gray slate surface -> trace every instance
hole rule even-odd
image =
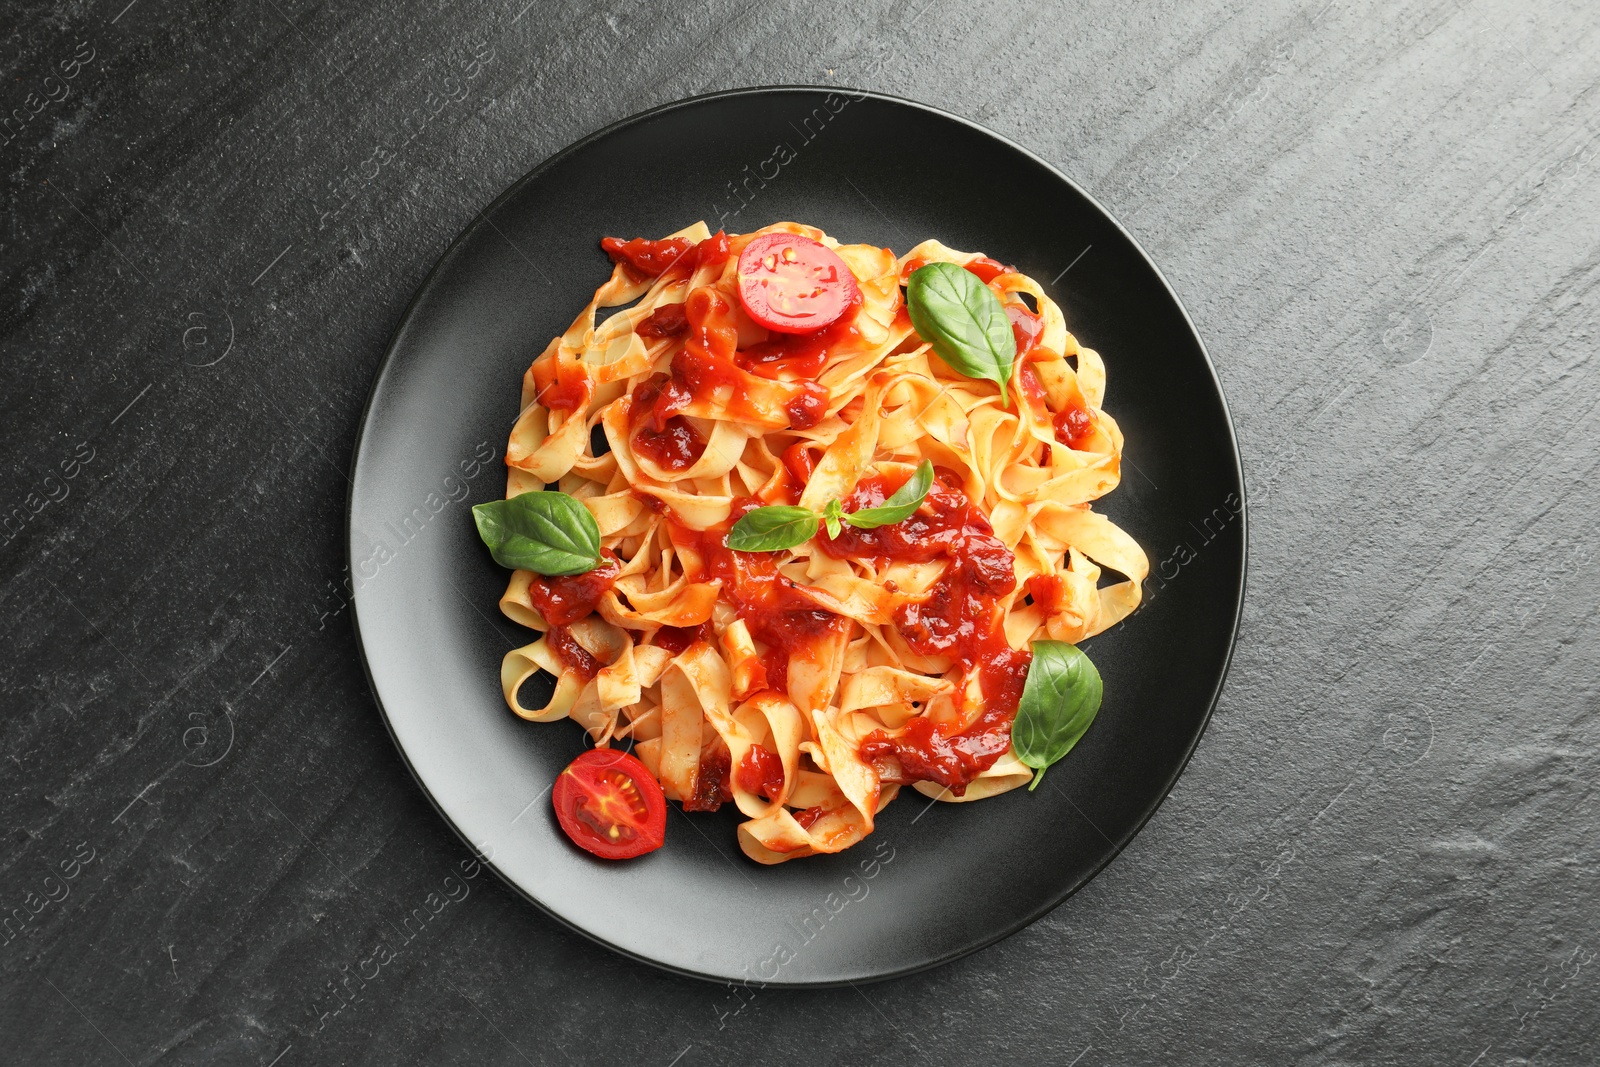
[[[627,5],[268,0],[243,3],[8,2],[0,33],[0,105],[13,116],[0,149],[1,512],[14,517],[1,546],[0,915],[22,916],[0,945],[0,1063],[49,1064],[845,1063],[1308,1064],[1588,1064],[1600,1059],[1600,888],[1596,884],[1597,434],[1600,430],[1600,9],[1580,2],[1078,4]],[[466,855],[405,772],[372,706],[338,589],[349,451],[367,388],[396,318],[438,254],[497,192],[564,144],[629,113],[704,90],[781,81],[848,84],[913,97],[985,123],[1061,166],[1118,214],[1167,272],[1208,341],[1237,420],[1250,488],[1251,575],[1236,663],[1214,721],[1174,794],[1132,846],[1084,891],[1035,926],[973,957],[905,981],[838,991],[737,993],[652,972],[570,934],[482,875],[337,1015],[326,985],[361,965],[392,918],[425,901]]]

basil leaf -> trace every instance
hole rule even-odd
[[[725,545],[731,550],[753,552],[782,550],[796,546],[815,536],[820,522],[817,514],[804,507],[777,505],[757,508],[747,513],[735,523],[726,536]]]
[[[835,540],[842,531],[841,519],[843,515],[841,502],[836,498],[828,502],[822,514],[822,520],[825,524],[830,538]]]
[[[559,491],[530,491],[511,498],[474,505],[473,514],[480,536],[496,561],[504,567],[527,570],[548,577],[572,576],[590,571],[600,563],[600,532],[593,514],[579,500]]]
[[[1028,789],[1036,788],[1048,767],[1064,757],[1079,741],[1096,717],[1103,695],[1103,682],[1094,664],[1078,647],[1066,642],[1047,640],[1032,642],[1033,657],[1011,733],[1014,751],[1021,762],[1037,771]]]
[[[969,377],[998,382],[1003,404],[1009,404],[1007,386],[1017,354],[1015,335],[998,297],[972,273],[954,263],[934,262],[917,269],[909,276],[906,294],[907,307],[915,330],[951,368]]]
[[[900,522],[910,517],[921,505],[930,491],[933,480],[933,467],[930,460],[924,460],[916,469],[909,480],[880,506],[862,509],[842,515],[844,522],[858,529],[871,529]]]

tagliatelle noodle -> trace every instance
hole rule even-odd
[[[974,673],[906,636],[907,611],[948,595],[950,560],[838,558],[812,541],[753,560],[720,547],[727,524],[749,503],[795,503],[819,511],[831,500],[847,500],[867,478],[903,481],[924,458],[935,466],[943,499],[975,505],[1011,558],[1016,588],[995,600],[1003,639],[1018,653],[1040,638],[1077,642],[1113,626],[1137,608],[1149,563],[1136,542],[1090,505],[1119,484],[1123,437],[1105,410],[1106,372],[1101,358],[1072,337],[1060,309],[1032,278],[1004,269],[987,279],[996,296],[1038,325],[1037,343],[1018,355],[1005,405],[996,383],[966,377],[945,364],[911,327],[900,285],[906,268],[925,262],[978,263],[981,257],[926,240],[902,257],[870,245],[842,245],[810,226],[782,223],[728,239],[727,257],[642,278],[621,261],[564,333],[552,340],[523,376],[522,405],[507,447],[508,497],[554,485],[592,512],[619,574],[588,616],[562,627],[547,624],[532,595],[537,575],[515,571],[499,604],[505,615],[541,637],[505,655],[500,680],[510,710],[534,722],[576,719],[599,745],[629,744],[673,800],[731,799],[745,819],[737,831],[741,850],[762,864],[845,849],[872,832],[876,815],[908,781],[927,796],[949,801],[979,800],[1026,784],[1033,772],[1006,749],[955,790],[862,752],[873,738],[958,737],[983,715],[985,690]],[[862,297],[812,375],[724,360],[718,385],[701,387],[677,413],[679,440],[704,443],[698,455],[676,468],[638,445],[650,383],[670,382],[687,344],[733,346],[741,354],[773,338],[743,312],[736,287],[737,253],[753,237],[773,231],[804,235],[831,247],[850,268]],[[773,613],[751,606],[761,589],[807,628],[778,650],[769,640]],[[554,676],[554,692],[542,708],[523,707],[518,690],[540,672]],[[1054,421],[1075,404],[1084,411],[1084,431],[1065,443]],[[814,421],[796,417],[797,404],[821,386],[827,393]],[[713,238],[703,222],[672,235],[692,247]],[[682,305],[690,327],[675,332],[650,325],[683,321],[669,306]],[[760,792],[743,767],[767,768]]]

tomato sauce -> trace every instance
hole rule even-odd
[[[737,343],[737,327],[726,299],[712,289],[703,287],[693,291],[685,305],[689,331],[684,349],[673,357],[672,376],[674,386],[688,398],[706,398],[724,387],[733,387],[735,394],[732,402],[737,404],[738,366],[734,359]]]
[[[780,504],[793,506],[798,504],[803,491],[803,484],[797,482],[791,469],[785,466],[780,466],[775,471],[769,482],[760,489],[757,494],[759,502],[764,505]]]
[[[825,415],[830,396],[828,389],[813,381],[804,381],[799,383],[800,390],[798,395],[785,404],[785,411],[789,418],[791,429],[807,429],[819,423]]]
[[[822,329],[799,334],[774,334],[769,340],[737,351],[737,359],[741,367],[763,377],[778,379],[788,373],[800,378],[814,379],[824,366],[828,355],[835,347],[861,340],[861,332],[856,325],[857,315],[862,304],[862,298],[858,289],[852,296],[840,318]]]
[[[815,442],[804,440],[794,442],[782,453],[782,460],[786,468],[802,486],[808,483],[815,469],[816,459],[811,450],[816,446]]]
[[[675,655],[682,653],[698,641],[712,641],[716,638],[714,630],[709,621],[696,627],[685,627],[663,626],[655,634],[653,644],[670,652]]]
[[[614,263],[621,264],[629,276],[641,280],[659,275],[675,264],[689,251],[694,243],[685,238],[670,238],[659,240],[637,238],[626,241],[615,237],[606,237],[601,240],[601,247]]]
[[[1073,396],[1064,407],[1052,416],[1055,440],[1074,449],[1081,450],[1087,446],[1095,428],[1095,417],[1074,390]],[[1047,395],[1037,373],[1031,365],[1024,363],[1017,371],[1017,390],[1035,403],[1048,407]]]
[[[1008,304],[1003,308],[1011,324],[1016,344],[1017,352],[1020,356],[1026,356],[1036,348],[1044,332],[1044,326],[1042,318],[1020,305]]]
[[[674,336],[685,331],[688,326],[684,305],[680,303],[657,306],[650,315],[636,326],[636,331],[641,337],[658,338]]]
[[[734,781],[740,788],[771,800],[776,799],[781,793],[784,780],[783,764],[779,756],[760,744],[753,744],[746,752],[735,773]]]
[[[726,233],[720,232],[698,243],[680,237],[657,240],[637,238],[626,241],[613,237],[602,238],[601,247],[614,262],[622,265],[630,278],[639,281],[669,273],[687,276],[700,266],[714,266],[726,261],[731,253]]]
[[[972,261],[964,265],[965,269],[976,276],[987,285],[1001,274],[1017,272],[1014,267],[1008,266],[988,257],[978,257]],[[903,265],[900,276],[902,284],[908,279],[911,273],[927,264],[927,260],[921,257],[913,257]]]
[[[620,572],[620,561],[610,549],[603,549],[601,562],[589,572],[568,577],[546,577],[535,575],[529,583],[528,592],[531,604],[551,627],[563,627],[584,618],[594,611],[600,599],[614,584]]]
[[[559,663],[577,674],[581,682],[586,683],[594,678],[599,672],[601,665],[572,635],[566,626],[554,624],[544,637]]]
[[[633,432],[632,449],[668,471],[681,472],[693,466],[705,452],[706,440],[685,418],[675,414],[692,402],[691,393],[674,377],[658,375],[636,386],[630,398],[629,416]]]
[[[965,269],[976,276],[987,285],[1001,274],[1010,273],[1015,273],[1015,268],[1003,264],[989,257],[979,257],[964,265]]]
[[[761,552],[738,552],[725,548],[723,541],[729,527],[762,502],[750,497],[736,501],[725,524],[696,532],[673,522],[670,530],[675,544],[694,547],[702,559],[703,573],[691,576],[693,580],[722,582],[722,596],[728,600],[755,639],[768,647],[761,660],[770,685],[787,695],[788,665],[792,656],[803,655],[817,640],[846,633],[850,620],[822,608],[797,590],[795,583],[778,572],[776,554]]]
[[[658,435],[666,433],[669,420],[696,400],[708,398],[722,391],[728,396],[727,406],[732,415],[765,416],[751,408],[741,388],[744,382],[737,350],[738,331],[728,301],[710,287],[695,289],[683,306],[688,335],[683,348],[673,356],[670,376],[653,378],[635,389],[630,412],[639,419],[647,409],[652,421],[651,429]],[[783,405],[792,427],[805,429],[822,420],[829,398],[828,390],[814,381],[784,382],[794,395]],[[667,456],[692,456],[681,468],[661,463],[670,470],[684,470],[703,454],[704,441],[680,430],[673,433],[671,442],[653,442],[645,448],[657,447]],[[795,335],[800,343],[815,335]]]
[[[630,277],[640,280],[665,274],[687,276],[701,266],[712,266],[725,262],[731,254],[726,233],[720,232],[696,244],[682,237],[657,241],[639,238],[626,241],[607,236],[600,244],[614,262],[622,264]],[[582,366],[571,362],[558,367],[553,357],[536,362],[533,369],[537,401],[550,410],[578,410],[592,399],[594,385]],[[686,304],[668,304],[657,308],[635,328],[643,338],[661,338],[684,333],[693,324]],[[680,455],[692,452],[694,457],[675,470],[687,469],[703,450],[703,440],[697,451],[689,434],[699,435],[679,427],[660,446],[664,454]],[[685,393],[678,407],[686,406],[689,395],[702,395],[698,389]],[[729,340],[724,346],[731,355],[734,344]],[[667,432],[659,423],[654,428],[658,434]],[[658,422],[664,422],[672,413],[664,412]],[[723,326],[736,339],[732,325]]]
[[[1057,614],[1065,605],[1065,589],[1063,579],[1057,575],[1041,575],[1030,577],[1026,584],[1027,594],[1046,616]]]
[[[1080,402],[1074,401],[1055,414],[1053,421],[1056,439],[1071,448],[1081,450],[1087,445],[1095,426],[1095,422],[1092,412]]]
[[[701,267],[719,266],[731,257],[730,243],[725,232],[720,231],[696,244],[692,260],[682,272],[686,275]]]
[[[820,805],[792,812],[794,819],[804,828],[808,830],[827,813],[828,809]]]
[[[881,730],[868,735],[860,747],[863,758],[877,766],[887,782],[933,781],[958,794],[1009,747],[1011,727],[1032,653],[1013,649],[1005,637],[999,599],[1015,591],[1014,556],[994,535],[989,522],[961,491],[936,480],[922,508],[903,522],[868,530],[845,527],[838,538],[819,540],[820,550],[836,558],[912,562],[947,561],[946,570],[921,603],[907,603],[896,610],[895,620],[902,637],[917,654],[950,657],[967,673],[976,672],[985,706],[975,722],[960,734],[948,735],[929,719],[912,719],[903,735],[893,739]],[[843,504],[847,512],[881,505],[905,480],[869,474]],[[892,757],[899,765],[899,775],[887,763]]]
[[[694,796],[682,800],[683,810],[687,812],[708,812],[718,810],[722,804],[733,799],[729,786],[731,758],[727,747],[719,739],[703,753],[699,768]]]
[[[658,432],[664,430],[667,420],[686,408],[693,400],[692,395],[676,378],[665,375],[655,375],[636,386],[630,395],[629,415],[631,424],[637,426],[646,422]]]
[[[583,367],[574,361],[559,364],[554,355],[549,355],[535,362],[532,368],[536,391],[535,400],[550,410],[572,411],[584,407],[592,396],[593,385]]]
[[[683,472],[692,467],[704,453],[706,442],[702,435],[681,416],[674,416],[666,420],[664,427],[659,432],[648,425],[641,427],[634,436],[632,446],[635,452],[651,460],[663,469],[673,472]]]

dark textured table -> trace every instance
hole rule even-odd
[[[0,574],[3,856],[0,860],[0,1062],[8,1064],[464,1064],[1035,1063],[1586,1064],[1600,1059],[1596,518],[1600,422],[1600,9],[1484,2],[994,5],[899,0],[851,10],[809,6],[465,3],[18,2],[0,26],[0,350],[3,354]],[[361,406],[393,324],[437,256],[499,190],[568,142],[641,108],[725,86],[789,82],[849,84],[915,98],[987,124],[1056,163],[1114,211],[1166,270],[1209,344],[1237,420],[1249,487],[1252,569],[1236,660],[1214,720],[1179,785],[1141,836],[1086,889],[1032,928],[958,963],[887,984],[807,992],[723,988],[654,972],[567,932],[477,867],[407,774],[368,695],[343,594],[346,475]],[[375,962],[397,920],[416,914],[410,938]],[[1192,546],[1147,545],[1158,566]]]

